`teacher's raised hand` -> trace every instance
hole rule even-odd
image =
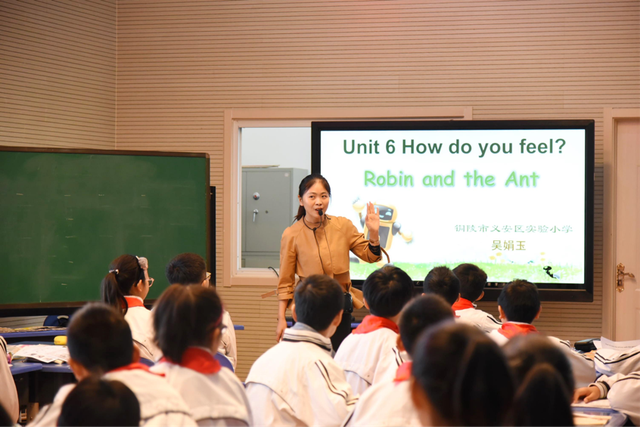
[[[369,202],[367,204],[367,213],[365,219],[365,224],[369,232],[369,239],[372,243],[379,242],[379,231],[380,221],[379,212],[373,203]]]

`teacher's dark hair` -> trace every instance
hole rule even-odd
[[[122,255],[111,262],[108,273],[101,282],[101,301],[117,309],[125,315],[129,307],[124,296],[129,295],[131,288],[141,280],[145,280],[144,270],[141,267],[136,257],[132,255]]]
[[[317,182],[321,182],[323,186],[331,197],[331,189],[329,184],[327,180],[320,174],[315,173],[307,176],[302,180],[299,186],[299,190],[298,194],[301,199],[311,186],[313,186]],[[303,206],[299,206],[298,212],[294,219],[297,221],[301,220],[305,216],[306,212]]]

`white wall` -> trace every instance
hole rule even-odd
[[[242,128],[241,133],[241,158],[242,166],[275,166],[283,168],[301,168],[311,172],[311,129],[307,127],[299,128]]]

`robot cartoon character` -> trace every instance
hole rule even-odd
[[[385,251],[389,251],[392,245],[393,237],[398,234],[408,243],[412,242],[413,236],[411,232],[405,231],[401,231],[401,224],[396,221],[398,215],[396,206],[389,204],[374,203],[374,207],[378,210],[380,218],[380,226],[379,230],[380,244]],[[358,198],[353,203],[353,208],[358,214],[364,232],[365,238],[369,239],[369,233],[365,223],[365,218],[363,214],[366,204]]]

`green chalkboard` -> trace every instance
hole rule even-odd
[[[109,263],[123,253],[148,257],[150,276],[156,279],[148,298],[157,298],[168,285],[163,270],[173,256],[183,252],[195,252],[209,260],[209,212],[210,206],[209,157],[205,154],[109,151],[43,150],[39,151],[0,147],[0,293],[0,309],[75,307],[87,301],[99,300],[100,281],[107,274]]]

